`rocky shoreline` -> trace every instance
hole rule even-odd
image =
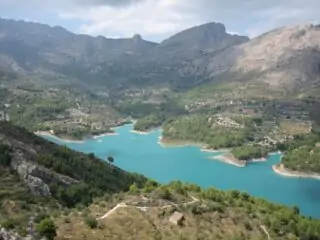
[[[142,135],[146,135],[150,134],[150,131],[146,132],[142,131],[132,130],[129,132],[136,134]]]
[[[230,149],[212,149],[208,148],[208,145],[199,143],[196,143],[185,141],[176,140],[166,139],[161,136],[159,138],[158,144],[159,144],[163,147],[180,147],[193,146],[200,147],[202,152],[219,153],[223,153],[222,155],[214,156],[215,157],[210,157],[210,159],[222,161],[222,162],[233,165],[239,167],[245,167],[246,165],[246,161],[243,161],[236,158],[230,153]],[[266,159],[255,159],[248,161],[249,162],[259,162],[266,161]]]
[[[58,140],[61,140],[65,142],[72,143],[84,143],[84,140],[77,140],[71,139],[67,137],[59,137],[55,135],[52,131],[37,131],[33,133],[39,136],[48,136]],[[97,135],[93,135],[92,137],[93,139],[97,139],[106,136],[114,136],[119,134],[115,132],[111,132],[109,133],[105,133]],[[88,139],[90,138],[85,138]]]
[[[38,131],[34,132],[34,134],[42,136],[48,136],[53,138],[57,140],[63,140],[64,142],[75,143],[83,143],[84,141],[79,140],[75,140],[65,137],[59,137],[55,135],[50,131]]]
[[[107,136],[114,136],[119,135],[119,134],[115,132],[111,132],[109,133],[105,133],[97,135],[95,135],[91,138],[96,139]]]
[[[245,161],[248,163],[254,163],[261,162],[265,162],[268,160],[265,158],[258,158],[256,159],[252,159]]]
[[[196,143],[187,141],[179,140],[167,139],[161,136],[160,136],[158,140],[158,144],[165,148],[170,147],[180,147],[193,146],[200,147],[202,151],[213,152],[218,152],[219,150],[208,149],[206,144]]]
[[[285,168],[283,164],[276,164],[278,165],[273,165],[272,168],[274,172],[282,176],[288,177],[299,178],[308,178],[320,180],[320,174],[314,173],[307,173],[295,171],[288,169]]]
[[[265,158],[261,158],[245,160],[241,160],[235,157],[232,153],[228,152],[227,152],[223,154],[218,156],[213,157],[213,159],[216,159],[224,162],[228,164],[230,164],[239,167],[246,167],[248,163],[255,163],[264,162],[268,160]],[[224,151],[228,151],[226,150],[221,150]]]
[[[246,161],[243,161],[238,159],[233,156],[234,155],[230,153],[226,153],[218,156],[216,156],[211,159],[216,159],[224,162],[225,163],[233,165],[239,167],[245,167],[246,165]]]

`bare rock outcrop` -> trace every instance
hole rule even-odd
[[[24,145],[14,142],[10,141],[10,145],[13,149],[13,152],[11,154],[11,166],[18,174],[21,180],[29,187],[33,194],[37,195],[46,196],[50,196],[51,194],[48,184],[54,182],[67,186],[74,183],[79,182],[69,177],[59,174],[55,172],[37,164],[34,160],[37,156],[35,155],[37,154],[35,150],[30,148],[26,149]]]
[[[5,229],[0,227],[0,240],[33,240],[40,239],[33,235],[28,235],[23,237],[19,236],[19,234],[15,232],[11,231],[9,231]]]
[[[207,80],[219,82],[236,82],[239,84],[246,84],[250,83],[268,89],[273,90],[282,89],[288,91],[301,90],[301,88],[312,88],[315,84],[319,84],[320,80],[320,26],[308,24],[307,25],[289,26],[277,29],[262,35],[247,42],[226,49],[218,53],[213,53],[201,58],[196,59],[182,70],[183,75],[188,75],[193,74]]]

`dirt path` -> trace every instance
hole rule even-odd
[[[260,227],[266,235],[268,239],[268,240],[272,240],[271,239],[270,235],[265,226],[261,225],[260,226]]]
[[[185,206],[195,203],[199,201],[200,200],[192,196],[191,199],[192,197],[192,201],[185,203],[184,206]]]
[[[119,203],[113,208],[106,213],[106,214],[99,218],[97,219],[103,219],[107,218],[111,215],[119,208],[134,207],[140,210],[145,212],[150,207],[143,207],[131,206],[124,203]],[[192,198],[192,201],[182,204],[185,206],[195,203],[199,201],[200,200],[194,197],[190,197]],[[168,208],[172,206],[178,206],[177,204],[173,203],[172,204],[163,206],[160,208],[163,209]],[[145,199],[143,200],[149,200],[147,199],[143,198]]]
[[[108,217],[113,213],[119,208],[127,207],[129,206],[124,203],[120,203],[118,204],[112,209],[106,213],[106,214],[99,218],[100,219],[104,219]]]

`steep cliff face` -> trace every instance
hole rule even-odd
[[[49,186],[39,177],[43,177],[45,172],[40,170],[39,167],[35,165],[37,164],[33,164],[29,162],[25,159],[25,157],[22,152],[18,150],[14,150],[11,161],[11,167],[15,170],[16,170],[20,177],[30,189],[33,194],[38,195],[49,196],[51,195]]]
[[[50,188],[49,188],[48,184],[52,183],[56,183],[66,187],[72,184],[78,183],[78,181],[69,177],[59,174],[42,166],[39,165],[34,161],[37,157],[37,153],[32,147],[25,144],[14,139],[8,139],[2,136],[2,143],[10,146],[11,150],[10,154],[11,158],[10,162],[11,168],[17,172],[21,180],[26,184],[33,194],[40,196],[51,196]]]
[[[250,83],[267,90],[273,90],[280,89],[289,92],[299,91],[308,88],[319,87],[320,79],[320,27],[316,25],[305,25],[291,26],[280,28],[262,35],[247,42],[227,49],[218,53],[213,53],[203,57],[194,60],[192,64],[186,66],[183,71],[184,75],[196,75],[200,76],[204,79],[223,82]]]
[[[35,194],[40,195],[49,196],[52,194],[56,198],[63,202],[67,197],[61,197],[61,191],[64,191],[69,197],[69,202],[64,204],[75,204],[79,201],[90,202],[94,196],[101,195],[107,192],[112,193],[128,190],[131,184],[135,182],[141,184],[145,182],[146,178],[139,175],[126,172],[101,160],[94,157],[94,156],[76,152],[65,147],[59,146],[33,134],[22,128],[15,126],[8,122],[0,122],[0,148],[2,144],[11,150],[9,152],[10,158],[9,162],[11,167],[19,174],[20,179],[26,183]],[[75,199],[71,195],[77,191],[79,194],[79,199]],[[77,190],[66,193],[71,185]],[[90,190],[88,194],[83,193]]]
[[[30,189],[33,194],[43,196],[51,196],[50,188],[47,184],[55,182],[66,186],[75,183],[79,182],[75,180],[54,172],[33,162],[28,161],[22,151],[14,150],[13,154],[12,152],[11,166],[19,175],[20,177]]]
[[[195,57],[208,52],[214,52],[222,50],[232,46],[240,44],[249,41],[249,38],[245,36],[234,35],[227,33],[226,29],[224,25],[220,23],[211,22],[182,31],[169,38],[165,40],[159,45],[157,47],[155,52],[157,52],[157,57],[167,61],[171,59],[171,58],[184,59]]]

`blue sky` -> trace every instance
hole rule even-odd
[[[137,33],[141,34],[146,39],[159,42],[177,32],[190,27],[212,21],[224,23],[230,32],[254,37],[266,31],[285,25],[309,23],[318,23],[320,19],[318,12],[320,5],[320,0],[271,0],[267,1],[257,0],[67,0],[49,0],[45,1],[35,0],[22,1],[18,0],[0,0],[0,17],[5,18],[25,20],[44,23],[52,26],[59,25],[64,27],[73,32],[89,34],[94,36],[101,35],[108,37],[130,37]]]

